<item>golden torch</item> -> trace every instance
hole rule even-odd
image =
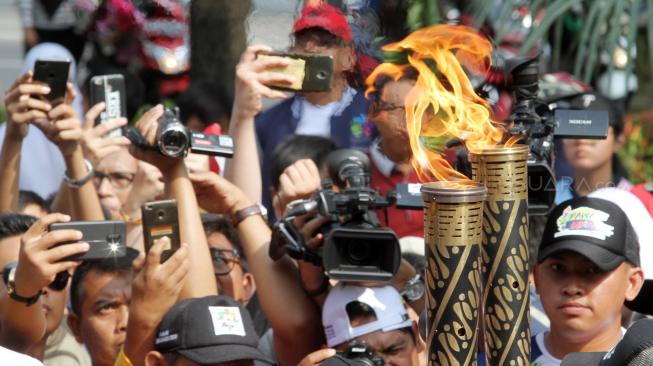
[[[487,360],[489,365],[530,365],[530,338],[528,262],[528,190],[527,165],[528,147],[523,145],[515,145],[511,147],[500,146],[488,147],[470,153],[469,158],[472,164],[473,178],[487,186],[487,198],[485,202],[483,226],[482,264],[484,316],[484,330]]]
[[[480,269],[480,257],[482,233],[483,204],[487,189],[479,183],[458,184],[446,182],[425,183],[421,189],[424,202],[425,220],[425,236],[427,263],[426,275],[427,295],[427,314],[429,334],[428,345],[429,364],[446,365],[476,365],[478,349],[478,325],[480,313],[482,288]]]
[[[476,365],[477,334],[484,290],[480,287],[484,278],[488,277],[486,322],[491,331],[487,336],[488,357],[492,365],[513,365],[528,364],[530,351],[528,324],[527,252],[526,183],[526,147],[495,148],[503,139],[503,129],[493,121],[487,102],[475,92],[467,74],[485,75],[491,63],[492,44],[475,30],[465,26],[435,25],[414,32],[402,40],[384,47],[386,51],[407,52],[407,64],[382,63],[367,80],[368,92],[375,92],[373,80],[382,75],[398,82],[416,70],[418,76],[405,99],[406,136],[412,152],[412,164],[422,182],[438,182],[424,184],[422,194],[425,204],[425,231],[427,262],[429,345],[429,365]],[[475,161],[474,181],[453,169],[443,157],[444,143],[453,137],[463,142]],[[489,202],[482,204],[486,185]]]

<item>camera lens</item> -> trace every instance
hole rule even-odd
[[[357,242],[351,241],[347,247],[347,253],[351,263],[356,264],[362,264],[366,262],[369,258],[371,254],[371,249],[369,243],[363,242]]]
[[[327,73],[323,71],[321,71],[316,74],[317,79],[321,80],[325,80],[327,77]]]
[[[160,220],[164,219],[165,215],[165,211],[161,210],[157,212],[157,218]]]
[[[187,136],[182,131],[174,130],[170,130],[165,133],[162,137],[162,144],[165,151],[163,151],[166,155],[174,157],[181,156],[184,152],[188,143]]]

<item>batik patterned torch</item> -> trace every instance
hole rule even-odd
[[[483,185],[476,183],[459,184],[451,182],[436,182],[423,185],[421,191],[424,202],[425,220],[425,234],[427,265],[426,275],[427,293],[428,344],[429,350],[428,355],[429,365],[439,365],[464,366],[477,364],[478,342],[478,327],[480,313],[482,288],[480,272],[480,258],[482,233],[483,204],[487,189]]]
[[[484,286],[483,296],[484,312],[484,333],[487,359],[489,365],[530,365],[529,290],[528,273],[529,254],[527,242],[528,236],[528,222],[527,209],[528,193],[527,166],[528,146],[516,145],[511,147],[487,147],[470,153],[469,158],[472,163],[473,179],[485,184],[487,188],[487,198],[485,202],[483,224],[482,264],[481,270]]]

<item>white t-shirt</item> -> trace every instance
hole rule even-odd
[[[303,135],[308,135],[326,137],[330,137],[330,119],[339,103],[338,101],[323,105],[314,105],[303,98],[302,103],[302,114],[294,134]]]
[[[550,353],[546,347],[544,341],[544,336],[546,332],[542,332],[537,334],[534,338],[534,342],[532,342],[531,359],[532,359],[531,366],[559,366],[562,360],[556,358],[552,355]],[[625,328],[621,328],[622,332],[622,335],[625,334],[626,330]]]
[[[2,365],[23,366],[44,366],[41,362],[31,357],[21,353],[16,352],[0,346],[0,362]]]

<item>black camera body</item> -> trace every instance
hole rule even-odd
[[[141,134],[137,129],[133,128],[128,129],[126,136],[135,146],[145,150],[157,151],[163,155],[174,158],[182,158],[187,156],[189,152],[201,154],[231,158],[234,153],[234,143],[232,138],[227,135],[215,135],[193,132],[180,122],[178,109],[165,108],[164,114],[160,122],[159,131],[156,146],[149,145]]]
[[[506,71],[511,73],[513,82],[513,89],[515,101],[509,121],[513,123],[508,130],[510,135],[521,137],[521,142],[527,144],[530,150],[528,161],[528,211],[530,215],[547,215],[555,205],[556,185],[553,169],[554,151],[554,138],[593,139],[605,139],[608,133],[609,113],[605,111],[596,111],[564,109],[562,105],[547,104],[537,99],[539,76],[538,57],[508,59]]]
[[[398,270],[401,257],[399,241],[393,230],[381,226],[374,210],[387,207],[394,203],[394,197],[385,198],[369,187],[369,160],[366,155],[355,150],[343,149],[331,153],[327,158],[329,170],[337,186],[346,187],[340,192],[333,191],[331,183],[327,183],[315,193],[313,199],[297,202],[290,207],[285,217],[276,222],[270,246],[270,257],[276,260],[287,254],[296,259],[308,261],[318,265],[323,265],[328,276],[336,280],[355,282],[389,282]],[[320,229],[325,238],[323,246],[318,252],[308,248],[292,222],[294,218],[312,212],[332,219]]]
[[[383,358],[374,353],[364,342],[358,342],[354,341],[349,346],[347,350],[343,352],[339,352],[334,356],[326,360],[321,364],[324,366],[384,366],[385,362]]]

